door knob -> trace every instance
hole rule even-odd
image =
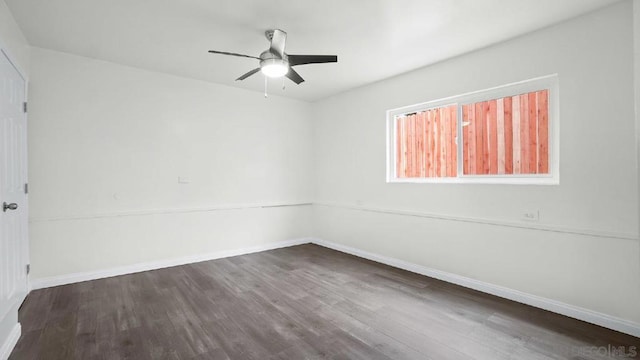
[[[16,203],[12,203],[8,204],[5,202],[3,202],[3,212],[6,212],[8,210],[15,210],[19,207],[18,206]]]

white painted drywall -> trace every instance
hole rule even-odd
[[[333,206],[314,205],[315,235],[325,240],[536,295],[640,323],[640,252],[638,240],[638,181],[634,111],[632,1],[627,1],[549,28],[400,76],[334,96],[313,105],[316,202]],[[385,184],[385,110],[537,77],[558,73],[560,86],[560,186],[431,184]],[[528,226],[520,219],[525,211],[540,210],[540,219],[536,226],[595,234],[590,236],[439,219],[433,219],[363,211],[371,208],[404,210],[469,219],[487,219],[496,223],[512,223]]]
[[[638,187],[640,190],[640,2],[634,0],[633,7],[634,51],[634,98],[635,110],[636,132],[636,141],[637,159],[638,163],[637,167],[638,173]],[[638,205],[640,209],[640,200]]]
[[[29,69],[29,61],[30,47],[26,39],[21,30],[15,21],[12,14],[6,4],[4,0],[0,0],[0,47],[3,47],[3,50],[7,52],[15,66],[18,67],[23,76],[28,77]]]
[[[228,208],[260,205],[309,203],[312,196],[312,137],[308,103],[274,96],[266,99],[259,93],[152,72],[33,47],[31,66],[29,145],[32,279],[87,272],[140,263],[248,247],[308,236],[311,231],[310,206],[233,209]]]

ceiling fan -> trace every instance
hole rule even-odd
[[[337,62],[337,55],[290,55],[285,52],[285,46],[287,33],[279,29],[274,30],[267,30],[265,33],[266,38],[270,41],[270,48],[261,53],[259,57],[235,53],[212,50],[209,50],[209,53],[219,54],[250,58],[259,60],[259,67],[248,72],[236,79],[236,81],[243,80],[260,71],[266,76],[275,78],[285,76],[297,84],[304,82],[304,79],[291,67],[306,64]]]

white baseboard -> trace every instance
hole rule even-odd
[[[21,335],[21,325],[18,323],[16,323],[9,334],[9,335],[0,348],[0,360],[7,360],[13,350],[19,339]]]
[[[98,279],[111,277],[164,268],[206,261],[242,255],[292,246],[310,243],[310,239],[304,238],[290,240],[270,243],[251,247],[230,250],[226,250],[217,252],[156,261],[136,264],[108,269],[88,272],[77,273],[30,280],[30,289],[33,290]]]
[[[318,245],[388,265],[469,288],[553,312],[611,329],[634,336],[640,337],[640,324],[583,308],[546,298],[534,295],[450,273],[430,268],[389,257],[372,253],[348,246],[315,238],[310,241]]]

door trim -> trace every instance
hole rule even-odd
[[[18,341],[21,335],[21,323],[16,323],[3,344],[0,344],[0,360],[8,359],[10,355]]]

